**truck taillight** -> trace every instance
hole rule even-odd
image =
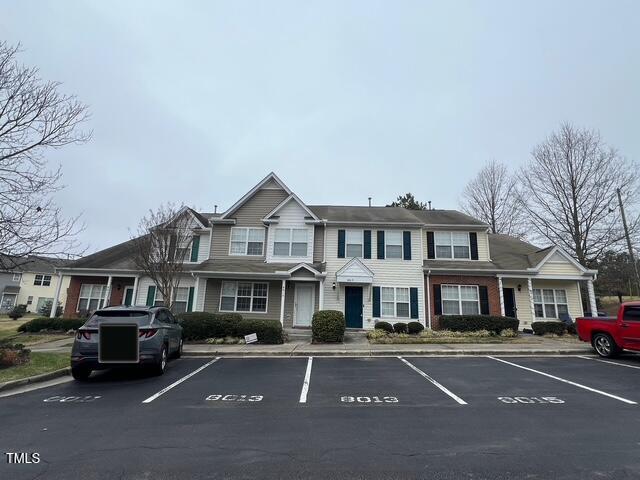
[[[83,338],[87,340],[90,340],[91,338],[91,333],[90,331],[82,330],[78,330],[77,333],[76,337],[77,339],[81,339]]]
[[[154,336],[156,334],[157,330],[158,329],[146,329],[144,330],[140,330],[139,333],[139,338],[150,338]]]

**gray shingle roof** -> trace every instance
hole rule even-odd
[[[334,222],[359,222],[382,223],[386,222],[390,223],[417,224],[422,222],[409,210],[398,207],[379,207],[355,206],[308,205],[308,208],[319,218]]]
[[[215,259],[208,260],[195,267],[194,271],[208,272],[243,273],[259,273],[263,274],[274,273],[277,271],[285,271],[289,270],[295,266],[295,264],[289,263],[265,263],[261,261],[250,261],[239,259]],[[308,264],[318,271],[322,271],[323,265],[320,263]]]
[[[90,268],[128,270],[133,270],[137,269],[133,260],[133,240],[129,240],[119,244],[97,252],[70,263],[66,267],[71,269],[76,268]]]
[[[410,211],[422,222],[428,225],[468,225],[487,226],[487,224],[475,218],[456,210],[448,210],[434,209],[432,210],[416,210]]]
[[[54,268],[63,266],[72,262],[71,260],[31,255],[24,257],[18,257],[6,255],[2,255],[0,259],[0,269],[5,269],[17,272],[46,273],[54,273]]]
[[[499,234],[489,234],[489,247],[492,260],[500,269],[509,270],[524,270],[536,266],[549,252],[553,247],[540,248],[511,236]]]

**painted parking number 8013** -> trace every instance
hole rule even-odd
[[[515,403],[524,404],[561,404],[565,403],[565,401],[556,397],[526,397],[519,396],[515,397],[497,397],[501,402],[509,404],[517,404]]]
[[[372,403],[398,403],[398,397],[386,396],[382,397],[376,396],[341,396],[341,402],[348,403],[365,403],[363,404]]]

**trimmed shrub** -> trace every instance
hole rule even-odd
[[[394,332],[399,334],[402,333],[407,333],[408,329],[407,324],[402,322],[398,322],[398,323],[393,324],[393,328]]]
[[[394,329],[392,325],[388,322],[384,321],[379,321],[375,323],[374,328],[382,330],[388,333],[393,333]]]
[[[37,317],[17,327],[19,332],[38,332],[46,330],[55,331],[62,331],[75,330],[81,327],[85,323],[85,319],[67,318],[59,318]]]
[[[343,342],[346,326],[344,315],[342,312],[335,310],[322,310],[314,313],[312,320],[312,337],[314,342]]]
[[[259,343],[268,344],[280,344],[284,343],[284,335],[282,325],[279,320],[253,319],[241,319],[236,325],[236,331],[227,336],[242,337],[256,332]],[[222,319],[223,323],[226,322],[233,321],[231,317],[230,318]]]
[[[509,317],[481,315],[447,315],[445,316],[440,316],[438,324],[440,329],[463,332],[482,330],[487,330],[497,335],[503,330],[510,329],[517,331],[519,323],[517,319]]]
[[[179,314],[176,316],[183,329],[183,338],[186,340],[201,340],[212,337],[216,335],[208,335],[214,322],[215,314],[202,312],[189,312]]]
[[[534,334],[538,335],[551,334],[564,335],[567,331],[567,327],[565,323],[556,321],[536,321],[532,323],[532,327]]]
[[[16,320],[24,316],[26,312],[26,305],[16,305],[8,314],[8,315],[11,319]]]
[[[409,322],[407,325],[407,330],[409,334],[418,334],[424,330],[424,326],[419,322],[418,322],[412,321],[414,322]]]

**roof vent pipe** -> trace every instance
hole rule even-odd
[[[368,206],[371,207],[371,203],[372,197],[368,197]]]
[[[218,205],[214,205],[214,213],[218,213],[217,212]]]
[[[432,210],[431,202],[429,199],[428,204],[428,210]]]

